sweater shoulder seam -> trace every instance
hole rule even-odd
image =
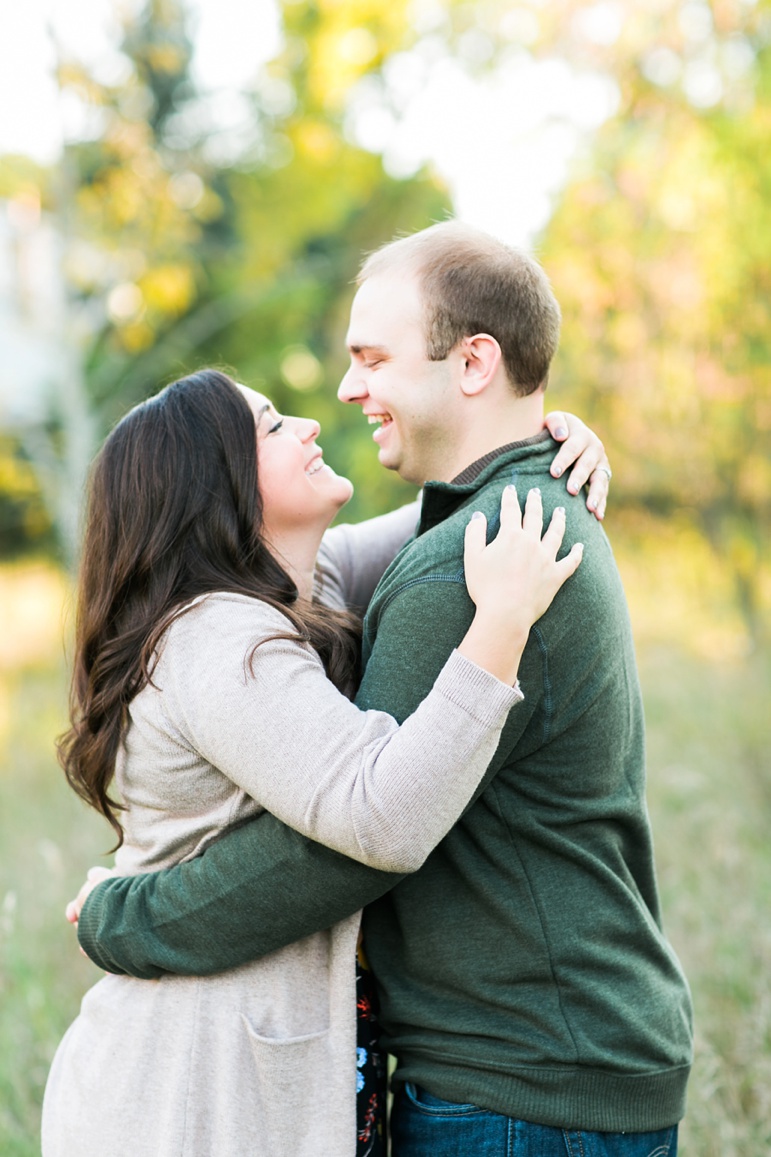
[[[541,655],[543,669],[542,676],[542,695],[543,729],[542,743],[545,745],[551,739],[553,712],[553,696],[548,657],[548,648],[541,628],[535,624],[531,629]]]
[[[457,572],[445,574],[437,573],[420,576],[403,582],[385,597],[382,604],[378,609],[378,614],[384,613],[388,606],[401,594],[413,587],[428,583],[445,583],[465,585],[464,572],[462,566]]]

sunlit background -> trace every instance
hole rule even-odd
[[[106,430],[128,407],[190,368],[217,363],[272,395],[281,409],[320,417],[326,457],[356,481],[352,518],[385,510],[411,492],[378,467],[366,425],[334,401],[352,282],[361,252],[453,213],[537,254],[552,280],[564,314],[563,337],[549,389],[552,404],[582,414],[605,438],[615,475],[607,525],[630,598],[648,715],[650,793],[667,927],[693,983],[697,1015],[697,1056],[682,1144],[685,1157],[765,1157],[771,1150],[771,867],[767,850],[771,779],[768,755],[771,461],[771,8],[770,0],[443,0],[29,0],[0,9],[0,1153],[35,1155],[42,1089],[52,1053],[95,970],[79,958],[59,911],[84,870],[109,845],[109,833],[67,792],[53,755],[53,738],[66,722],[66,644],[84,472]]]

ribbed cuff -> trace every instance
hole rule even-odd
[[[525,699],[518,680],[514,686],[505,683],[454,649],[436,680],[435,687],[448,699],[465,710],[481,723],[493,725],[517,703]]]

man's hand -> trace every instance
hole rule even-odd
[[[89,869],[86,882],[82,886],[75,899],[68,903],[65,910],[66,919],[75,926],[78,922],[79,917],[84,904],[91,891],[101,882],[117,874],[116,871],[97,866]]]
[[[612,474],[602,441],[597,436],[581,419],[567,412],[553,411],[546,415],[545,424],[554,440],[563,443],[549,468],[553,477],[560,477],[568,467],[573,466],[567,485],[568,492],[576,496],[585,484],[589,481],[589,490],[586,503],[587,507],[600,522],[604,519],[610,480]]]

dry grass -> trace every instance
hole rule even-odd
[[[657,856],[667,929],[683,962],[693,990],[696,1019],[696,1061],[682,1143],[685,1157],[766,1157],[771,1151],[771,876],[768,835],[771,812],[771,762],[768,755],[771,673],[767,659],[759,657],[735,667],[708,666],[660,652],[648,656],[643,668],[648,723],[650,804],[655,827]]]
[[[79,955],[72,930],[63,919],[63,904],[77,889],[85,868],[111,845],[99,817],[91,816],[68,788],[52,754],[52,737],[63,728],[64,670],[38,667],[4,678],[0,686],[4,700],[6,725],[0,749],[0,1030],[0,1151],[4,1157],[31,1157],[39,1153],[38,1132],[43,1087],[55,1047],[76,1012],[80,995],[99,973]]]

